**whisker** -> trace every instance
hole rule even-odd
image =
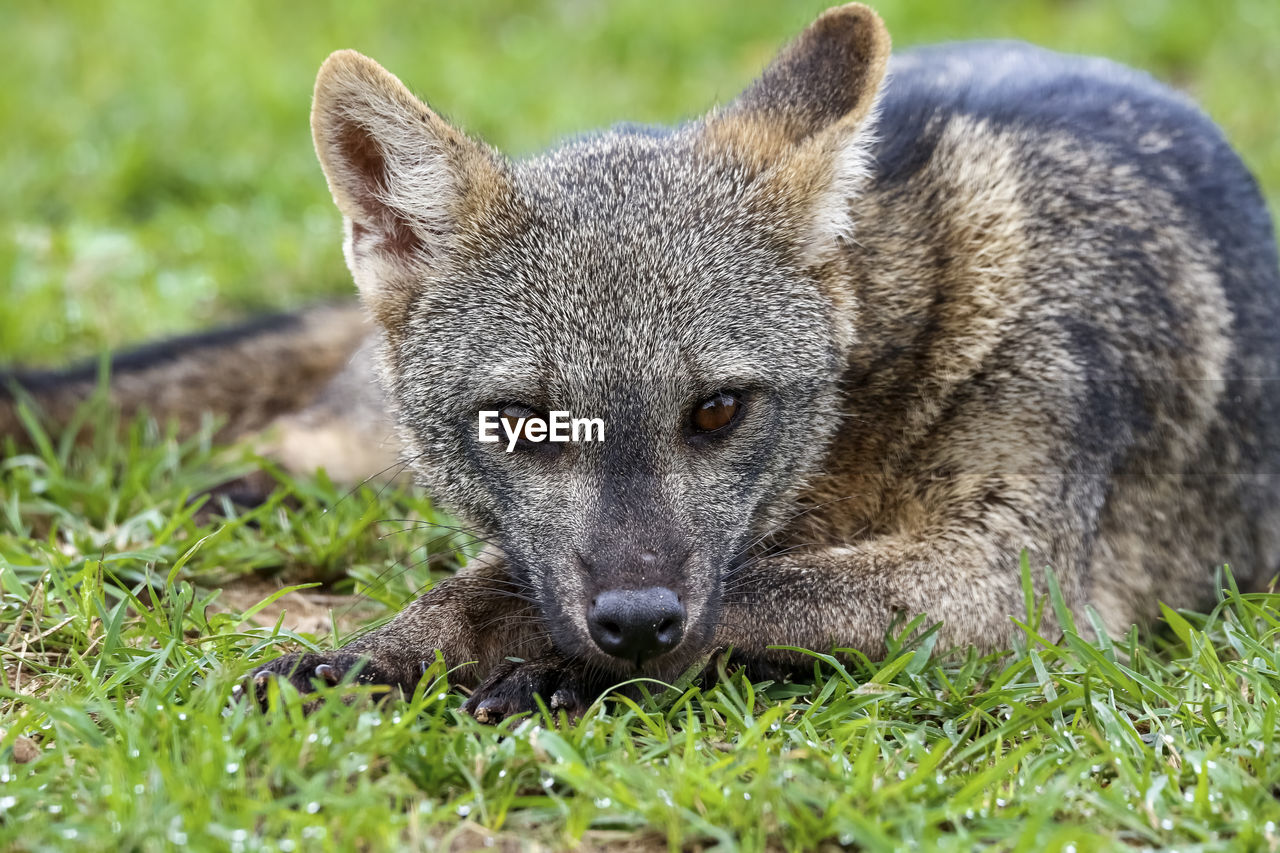
[[[331,509],[336,508],[370,482],[380,477],[393,468],[397,468],[396,472],[377,493],[376,497],[381,498],[386,489],[394,478],[399,476],[405,468],[425,455],[425,450],[420,453],[391,464],[379,471],[367,477],[348,491],[331,506],[324,509],[322,515],[328,513]]]
[[[366,587],[360,598],[350,606],[352,607],[368,598],[371,592],[380,588],[393,579],[434,558],[446,556],[429,552],[439,542],[448,540],[461,534],[450,532],[436,537],[411,549],[401,558],[380,571]],[[409,564],[405,564],[409,557],[423,549],[427,549],[429,555],[422,560]]]
[[[818,542],[804,542],[785,546],[777,546],[777,550],[767,550],[731,567],[726,573],[721,582],[727,582],[748,569],[764,561],[772,559],[800,550],[824,547],[826,543]]]
[[[843,501],[859,497],[863,493],[852,493],[847,495],[807,507],[796,512],[781,521],[742,547],[732,555],[731,559],[735,559],[743,553],[757,546],[767,538],[782,531],[794,521],[812,512]]]

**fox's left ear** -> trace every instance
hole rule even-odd
[[[508,195],[503,161],[489,149],[448,124],[379,64],[350,50],[333,53],[324,63],[317,78],[312,115],[312,128],[316,150],[334,199],[346,219],[346,257],[363,300],[386,329],[396,327],[426,275],[447,275],[452,255],[467,233],[479,230]]]
[[[874,112],[890,54],[890,38],[881,18],[868,6],[854,3],[828,10],[782,51],[753,84],[732,103],[706,120],[708,142],[729,152],[774,180],[785,183],[785,195],[804,207],[813,224],[812,240],[820,246],[849,231],[847,200],[855,194],[869,173],[869,148],[874,134]]]

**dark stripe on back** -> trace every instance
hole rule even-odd
[[[300,317],[294,313],[281,313],[255,318],[233,326],[178,336],[142,345],[110,358],[110,374],[139,372],[169,364],[207,350],[226,347],[263,334],[278,332],[298,326]],[[98,358],[90,358],[61,369],[16,369],[0,371],[0,399],[13,399],[12,388],[16,385],[35,395],[51,392],[65,387],[97,382],[100,362]]]

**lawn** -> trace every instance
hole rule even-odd
[[[263,715],[226,703],[236,680],[254,664],[300,644],[321,647],[395,608],[467,556],[464,542],[407,531],[403,518],[445,523],[421,494],[282,475],[269,502],[247,511],[205,494],[211,486],[261,464],[248,453],[142,422],[113,429],[112,413],[90,403],[82,422],[105,427],[77,445],[70,430],[36,434],[34,451],[5,447],[0,482],[0,850],[155,849],[309,850],[422,847],[815,849],[825,844],[893,849],[1280,849],[1280,596],[1239,595],[1225,578],[1217,606],[1103,643],[1038,632],[1038,613],[1055,601],[1030,601],[1014,647],[991,657],[935,654],[928,639],[893,646],[887,659],[844,666],[818,654],[812,683],[752,683],[729,671],[715,687],[655,685],[645,701],[600,704],[572,725],[545,715],[488,727],[466,718],[439,670],[409,702],[331,702],[307,717],[287,692]],[[9,272],[0,310],[0,361],[53,365],[149,338],[350,293],[339,245],[340,227],[311,150],[306,116],[313,74],[328,51],[351,46],[373,55],[459,124],[515,155],[613,120],[676,121],[732,96],[822,4],[679,2],[265,3],[236,0],[213,4],[6,3],[0,33],[0,265]],[[898,2],[878,4],[899,46],[951,38],[1016,37],[1127,61],[1190,90],[1227,132],[1259,176],[1274,211],[1280,201],[1280,3],[1107,2]]]

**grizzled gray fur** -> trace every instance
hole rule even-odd
[[[515,163],[453,129],[375,62],[350,51],[332,55],[319,73],[312,119],[317,151],[347,229],[346,256],[366,308],[376,322],[382,388],[417,479],[491,544],[483,555],[381,627],[335,653],[286,656],[265,667],[303,687],[360,669],[360,678],[411,689],[438,649],[473,693],[467,707],[485,720],[532,708],[535,694],[572,712],[636,673],[669,680],[722,648],[769,672],[805,662],[777,645],[880,653],[893,620],[925,613],[947,646],[1001,647],[1024,609],[1018,557],[1028,551],[1041,594],[1048,565],[1077,614],[1092,606],[1110,633],[1171,607],[1203,605],[1224,562],[1246,583],[1263,583],[1280,567],[1280,404],[1272,386],[1280,360],[1280,285],[1272,226],[1256,184],[1213,124],[1185,98],[1132,69],[1012,43],[958,44],[889,55],[889,38],[875,13],[855,3],[824,13],[735,102],[676,129],[617,127]],[[605,442],[506,447],[477,441],[478,411],[561,411],[605,419]]]

